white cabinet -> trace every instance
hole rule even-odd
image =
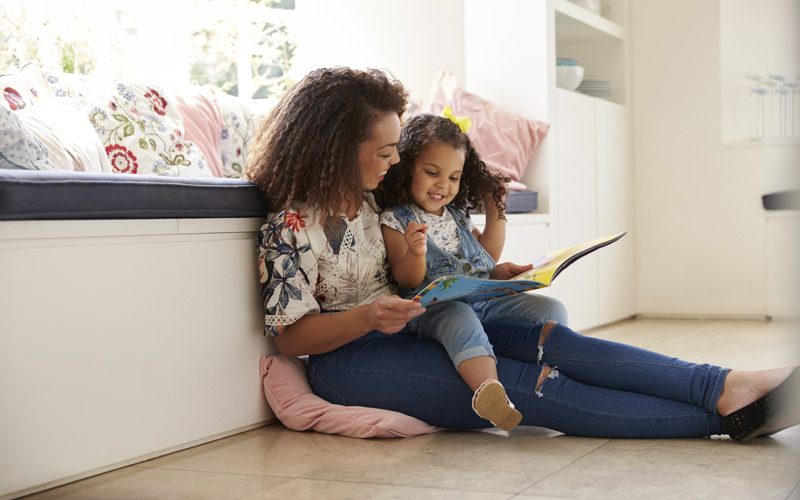
[[[597,188],[595,138],[594,99],[577,93],[558,89],[556,93],[557,114],[555,124],[558,131],[556,136],[557,181],[555,195],[558,208],[555,224],[557,228],[557,248],[567,248],[597,236]],[[565,303],[570,317],[570,326],[576,329],[584,329],[598,324],[598,270],[597,253],[593,253],[576,262],[554,282],[553,294]]]
[[[625,231],[630,232],[623,239],[580,260],[558,278],[553,293],[568,305],[571,327],[581,329],[615,321],[635,314],[634,278],[635,262],[633,239],[633,176],[630,151],[627,108],[618,104],[559,89],[556,93],[557,126],[558,130],[556,156],[558,168],[556,198],[558,208],[556,220],[558,248],[566,248],[586,240]]]
[[[628,230],[627,235],[612,245],[598,252],[598,324],[605,324],[632,316],[636,313],[635,280],[636,259],[634,242],[636,236],[634,210],[634,196],[632,152],[630,142],[630,121],[627,108],[611,102],[595,99],[596,165],[597,193],[597,231],[598,237]]]
[[[507,236],[501,257],[498,262],[511,262],[522,265],[530,264],[553,248],[550,245],[550,234],[548,217],[537,214],[512,214],[507,217]],[[482,232],[485,224],[485,215],[476,214],[471,217]]]

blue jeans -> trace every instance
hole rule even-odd
[[[412,319],[408,324],[407,329],[422,338],[430,338],[442,344],[456,369],[465,360],[480,356],[489,356],[496,357],[484,329],[484,324],[500,321],[527,323],[542,323],[546,321],[554,321],[563,324],[567,324],[567,312],[563,303],[546,295],[523,293],[471,304],[458,301],[451,301],[428,306],[425,313]]]
[[[659,438],[698,437],[724,433],[723,421],[716,408],[728,370],[717,366],[694,364],[628,345],[583,336],[562,325],[554,327],[540,349],[538,345],[542,324],[496,322],[484,326],[497,356],[499,377],[509,396],[523,416],[522,425],[540,426],[573,435],[612,438]],[[372,332],[336,350],[309,358],[308,370],[309,380],[315,393],[332,403],[382,408],[402,412],[434,425],[458,429],[482,428],[491,425],[471,409],[472,392],[456,371],[442,346],[404,330],[394,335]],[[537,382],[545,364],[551,367],[551,376],[536,390]]]

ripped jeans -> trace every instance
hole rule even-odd
[[[562,325],[555,325],[539,349],[541,324],[498,322],[486,323],[485,329],[498,360],[498,374],[511,400],[524,417],[520,425],[540,426],[572,435],[611,438],[670,438],[711,436],[724,433],[723,421],[716,408],[728,370],[717,366],[691,363],[628,345],[583,336]],[[332,403],[373,407],[399,411],[433,425],[457,429],[472,429],[490,426],[471,409],[472,392],[456,371],[447,354],[440,344],[404,330],[391,336],[375,331],[329,353],[310,356],[308,366],[309,380],[315,393]],[[545,365],[552,369],[537,391],[537,382]]]
[[[470,304],[459,301],[452,301],[429,305],[425,313],[412,319],[407,325],[407,329],[421,337],[435,340],[443,345],[456,368],[465,360],[480,356],[490,356],[496,359],[496,355],[484,329],[484,325],[494,322],[539,323],[550,321],[567,324],[567,311],[563,303],[546,295],[521,293]]]

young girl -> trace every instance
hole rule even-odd
[[[404,298],[412,297],[433,280],[445,275],[467,275],[488,278],[501,254],[505,238],[505,185],[510,179],[498,173],[490,173],[465,134],[470,124],[468,118],[455,118],[447,107],[443,116],[424,114],[413,117],[403,128],[398,146],[400,162],[391,168],[375,195],[382,208],[381,223],[390,267]],[[411,321],[408,326],[414,334],[435,339],[445,347],[458,372],[474,393],[473,408],[478,415],[504,430],[512,430],[521,420],[521,415],[507,398],[504,388],[497,379],[496,358],[482,325],[495,319],[510,319],[540,323],[552,318],[541,318],[540,302],[548,299],[542,296],[519,294],[470,305],[457,301],[427,306],[427,312]],[[477,229],[468,215],[469,206],[487,214],[484,232]]]

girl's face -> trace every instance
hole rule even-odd
[[[465,151],[446,144],[437,143],[430,146],[420,154],[413,168],[411,188],[413,197],[417,204],[427,211],[440,216],[443,214],[444,206],[451,202],[457,194],[465,160]]]
[[[358,159],[362,180],[362,188],[370,190],[375,189],[382,180],[390,167],[399,162],[399,156],[396,147],[399,139],[401,128],[399,117],[393,113],[388,113],[377,122],[372,131],[371,138],[359,145],[358,154]]]

